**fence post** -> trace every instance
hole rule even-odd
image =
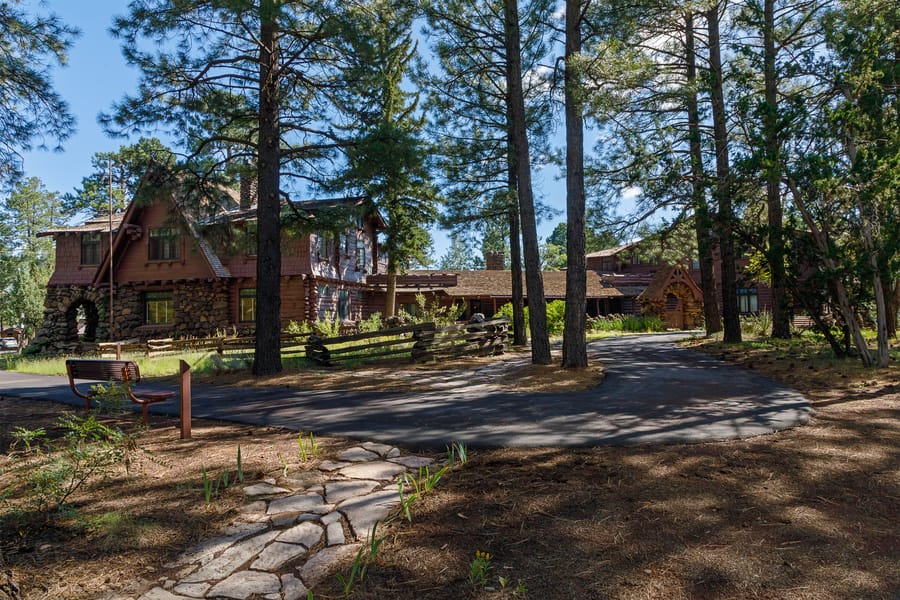
[[[181,394],[180,409],[180,423],[181,439],[191,439],[191,386],[190,367],[186,361],[180,359],[180,390]]]

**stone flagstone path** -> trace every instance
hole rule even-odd
[[[301,600],[306,598],[309,590],[330,573],[337,571],[342,562],[352,560],[369,536],[375,523],[388,517],[399,507],[398,478],[405,472],[434,464],[433,459],[416,456],[404,456],[393,446],[375,443],[365,443],[339,453],[337,461],[323,461],[318,468],[324,477],[309,486],[302,477],[288,478],[286,487],[276,486],[274,479],[256,483],[243,488],[249,502],[242,508],[242,516],[220,536],[203,542],[167,566],[175,574],[140,596],[138,600],[191,600],[199,598],[224,598],[244,600],[251,597],[261,597],[270,600]]]

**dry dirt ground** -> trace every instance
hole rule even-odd
[[[747,440],[690,445],[482,450],[470,452],[468,463],[445,476],[431,494],[412,506],[412,523],[399,518],[379,530],[384,539],[364,581],[352,591],[352,598],[391,599],[528,598],[539,599],[624,598],[787,598],[791,599],[900,598],[900,368],[876,372],[790,350],[743,350],[712,344],[706,350],[792,384],[810,397],[816,413],[808,426]],[[153,416],[150,430],[140,438],[141,456],[128,475],[121,472],[74,495],[70,510],[46,520],[24,509],[22,476],[10,458],[0,458],[0,490],[12,490],[0,517],[0,573],[8,568],[28,598],[101,598],[119,591],[133,592],[166,576],[163,564],[234,517],[241,495],[232,487],[207,506],[200,478],[203,467],[214,478],[228,469],[234,475],[239,444],[246,476],[280,477],[285,467],[291,472],[308,468],[351,444],[349,440],[322,438],[320,458],[304,463],[299,459],[295,432],[195,421],[193,440],[180,442],[173,422]],[[0,450],[6,455],[14,425],[51,427],[62,408],[52,404],[4,400],[0,402]],[[486,584],[470,583],[468,576],[476,550],[491,554]],[[343,598],[343,590],[334,578],[314,589],[315,598]],[[554,370],[510,370],[542,381],[553,377]]]

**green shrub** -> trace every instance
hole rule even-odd
[[[512,323],[514,322],[513,313],[513,308],[511,303],[506,303],[500,307],[496,313],[491,317],[494,319],[498,319],[504,317],[508,319]],[[524,317],[526,329],[527,329],[529,320],[529,309],[526,305],[524,308]]]
[[[136,435],[127,435],[120,430],[97,421],[94,416],[83,418],[65,414],[58,419],[58,426],[66,431],[58,447],[52,446],[43,435],[25,436],[20,432],[21,437],[30,437],[31,441],[40,440],[42,445],[37,450],[37,459],[25,465],[26,471],[25,480],[28,487],[28,499],[33,509],[49,516],[51,512],[61,510],[73,493],[92,480],[109,476],[117,464],[122,464],[128,469],[133,453],[137,449]]]
[[[383,327],[382,313],[376,311],[367,318],[360,321],[359,324],[359,331],[362,333],[373,332],[381,330]]]
[[[634,333],[655,332],[664,331],[666,327],[662,319],[654,315],[611,315],[594,317],[588,318],[588,330],[595,332],[623,332]]]
[[[548,333],[551,336],[557,336],[562,335],[565,325],[565,302],[562,300],[553,300],[547,304],[546,309]]]
[[[745,334],[760,336],[766,336],[770,334],[772,325],[772,314],[766,311],[755,314],[741,315],[740,318],[741,331]]]

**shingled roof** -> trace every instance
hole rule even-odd
[[[493,297],[500,298],[508,298],[512,296],[512,277],[510,271],[490,270],[413,270],[398,278],[397,292],[409,292],[438,291],[455,298]],[[625,296],[621,290],[605,282],[598,273],[589,270],[587,274],[587,298],[613,298]],[[566,290],[566,271],[549,271],[542,273],[545,295],[549,299],[564,299]],[[368,284],[381,287],[386,283],[386,275],[377,275],[368,277]]]
[[[114,213],[111,217],[105,214],[89,219],[83,225],[60,227],[45,230],[37,233],[37,237],[74,233],[98,233],[109,232],[111,223],[113,231],[117,231],[124,217],[124,213]]]

